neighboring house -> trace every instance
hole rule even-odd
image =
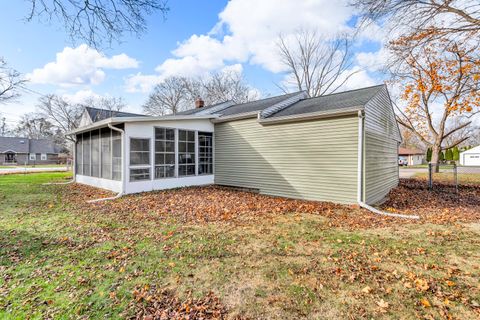
[[[57,146],[52,140],[44,139],[34,139],[15,137],[0,137],[0,163],[6,165],[44,164],[55,163],[58,161],[59,154],[61,151],[61,147]]]
[[[422,151],[417,149],[399,148],[398,155],[399,155],[399,159],[405,160],[408,166],[419,165],[423,164],[424,163],[425,155]]]
[[[480,146],[476,146],[478,147],[475,147],[460,153],[460,164],[466,166],[480,166]]]
[[[140,116],[116,116],[86,125],[70,132],[76,139],[76,182],[83,183],[125,194],[187,186],[212,184],[225,185],[253,189],[265,194],[295,198],[353,204],[360,201],[375,203],[383,199],[390,189],[398,185],[397,151],[401,138],[386,87],[382,85],[307,99],[305,92],[298,92],[241,104],[229,101],[204,108],[202,100],[196,100],[196,108],[176,115],[156,117]]]

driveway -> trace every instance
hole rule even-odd
[[[414,176],[415,174],[420,173],[428,173],[428,168],[401,168],[403,167],[399,168],[399,177],[402,178],[410,178]]]
[[[67,171],[67,167],[26,167],[28,168],[22,167],[14,167],[10,168],[0,168],[0,175],[4,174],[21,173],[26,173],[45,172],[46,172]]]

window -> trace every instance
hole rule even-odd
[[[175,129],[163,128],[155,128],[155,179],[166,178],[175,176]]]
[[[198,135],[199,162],[198,167],[198,175],[207,174],[213,174],[213,134],[206,132],[199,132]]]
[[[141,165],[150,165],[150,139],[130,138],[130,166]]]
[[[178,133],[179,134],[178,141],[178,176],[190,176],[195,175],[195,131],[179,130]]]
[[[135,181],[146,180],[150,179],[150,139],[140,138],[131,138],[130,141],[130,181]],[[141,168],[134,168],[139,166]]]
[[[29,160],[34,161],[36,160],[36,154],[34,153],[30,153],[29,156]]]
[[[150,168],[131,168],[130,171],[130,181],[136,181],[149,180],[150,178]]]
[[[47,159],[47,154],[42,153],[41,155],[41,159],[42,161],[46,161]]]

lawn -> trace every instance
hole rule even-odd
[[[214,188],[190,188],[126,197],[116,201],[87,205],[85,201],[108,193],[81,186],[42,186],[44,182],[66,179],[67,173],[38,173],[40,174],[0,176],[0,319],[50,318],[146,318],[181,318],[188,314],[190,318],[285,319],[338,319],[443,318],[472,319],[480,317],[480,224],[461,220],[425,219],[418,223],[374,216],[360,209],[336,205],[294,201]],[[475,212],[477,191],[471,191],[460,203],[467,203],[465,209]],[[410,209],[399,198],[393,197],[384,209]],[[404,195],[409,192],[406,184],[399,189]],[[429,214],[422,208],[421,214]]]
[[[480,173],[459,173],[457,178],[459,184],[464,184],[468,185],[469,184],[480,185]],[[437,182],[447,183],[454,184],[454,176],[453,172],[441,172],[437,173],[434,173],[433,179]],[[423,179],[428,179],[428,172],[424,172],[420,173],[416,173],[414,178]]]

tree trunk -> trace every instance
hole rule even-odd
[[[434,167],[434,172],[437,173],[439,172],[439,167],[440,159],[439,155],[441,151],[441,149],[440,144],[436,143],[435,142],[433,146],[432,144],[432,150],[431,163]]]

